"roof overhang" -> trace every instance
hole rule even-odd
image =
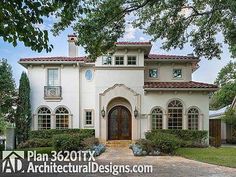
[[[149,54],[152,47],[152,46],[151,42],[150,44],[116,44],[116,49],[119,50],[127,50],[125,49],[130,50],[140,50],[144,51],[144,55],[148,55]]]
[[[217,88],[144,88],[145,91],[206,91],[210,92],[218,90]]]

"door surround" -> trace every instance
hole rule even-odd
[[[132,119],[130,110],[126,107],[122,105],[118,105],[116,106],[115,106],[109,111],[108,116],[108,140],[131,140],[132,138]],[[114,125],[115,123],[115,127],[112,126],[112,124]]]

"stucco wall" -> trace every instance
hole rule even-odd
[[[167,63],[167,64],[155,62],[155,64],[152,63],[154,62],[150,62],[145,65],[145,81],[153,81],[170,82],[174,82],[191,81],[192,79],[192,69],[190,64],[182,63],[184,64],[179,64]],[[157,78],[149,78],[148,75],[149,69],[154,69],[156,68],[158,69],[158,73],[159,77]],[[182,78],[177,79],[173,78],[173,69],[182,69]]]

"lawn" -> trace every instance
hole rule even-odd
[[[224,147],[218,148],[211,147],[207,148],[181,148],[177,150],[176,154],[183,157],[190,159],[208,163],[210,164],[214,164],[224,166],[235,168],[236,168],[236,148],[230,147]]]

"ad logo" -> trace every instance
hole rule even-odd
[[[2,165],[2,172],[5,173],[9,173],[24,172],[22,168],[23,168],[24,151],[3,151],[3,155],[2,158],[3,156]]]

